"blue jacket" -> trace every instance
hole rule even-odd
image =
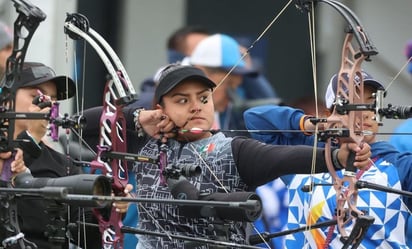
[[[412,131],[412,118],[409,118],[397,127],[394,131],[395,135],[392,135],[389,141],[392,144],[401,152],[405,152],[412,151],[412,143],[409,135],[396,135],[396,133],[411,133]]]
[[[291,131],[300,131],[299,122],[304,114],[302,110],[294,109],[289,107],[283,106],[266,105],[248,109],[244,114],[245,126],[250,130],[285,130],[281,133],[271,132],[267,132],[251,133],[253,138],[257,139],[266,143],[289,145],[296,145],[300,144],[313,145],[315,141],[313,136],[308,136],[300,132],[289,132]],[[371,146],[372,158],[379,158],[394,165],[397,170],[402,189],[408,191],[412,192],[412,153],[400,153],[389,143],[385,141],[380,141],[369,145]],[[412,198],[402,197],[409,210],[412,210]],[[407,234],[412,233],[412,218],[410,215],[407,226]],[[282,177],[286,184],[290,184],[294,176]],[[317,146],[324,146],[324,143],[319,142]],[[408,240],[408,245],[412,242]]]
[[[285,132],[279,133],[273,132],[263,133],[252,133],[252,137],[263,142],[272,144],[293,145],[314,145],[314,136],[308,136],[300,132],[287,132],[288,130],[299,131],[299,123],[300,119],[304,114],[302,110],[292,108],[284,106],[266,105],[251,108],[245,111],[244,118],[247,129],[252,130],[285,130]],[[380,141],[369,145],[371,146],[372,158],[379,157],[391,163],[397,168],[403,190],[412,192],[412,153],[408,152],[401,153],[392,145],[388,142],[384,141]],[[405,202],[410,210],[412,210],[412,198],[404,198]],[[324,146],[324,143],[319,142],[317,146]]]

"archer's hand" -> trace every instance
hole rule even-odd
[[[367,168],[367,167],[370,163],[370,161],[371,153],[369,144],[365,143],[360,144],[362,145],[358,145],[355,143],[343,143],[340,148],[339,152],[337,156],[339,161],[341,165],[345,166],[347,165],[347,161],[349,154],[350,150],[356,153],[354,165],[357,168],[362,169]]]
[[[124,202],[118,201],[113,203],[113,207],[116,208],[116,212],[122,213],[126,213],[130,204],[130,202]],[[133,186],[131,184],[127,184],[124,190],[125,196],[131,198],[130,192],[133,190]]]
[[[17,151],[14,158],[13,162],[11,164],[11,170],[14,176],[15,175],[23,172],[27,172],[28,168],[27,168],[23,159],[23,151],[20,149],[15,150]]]
[[[162,110],[158,109],[156,110],[145,110],[140,112],[139,119],[140,124],[148,135],[157,139],[161,139],[159,138],[162,137],[162,142],[166,142],[167,138],[170,138],[175,136],[174,128],[175,126],[174,122],[166,115],[164,114]]]
[[[28,169],[25,165],[23,158],[23,152],[21,149],[17,149],[15,155],[14,154],[14,159],[11,163],[11,170],[14,176],[15,175],[24,172],[26,172]],[[8,159],[13,155],[12,152],[2,152],[4,153],[0,153],[0,160],[4,161],[3,162]],[[0,172],[1,172],[3,167],[3,163],[2,163],[0,168]]]

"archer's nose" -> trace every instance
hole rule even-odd
[[[199,108],[195,108],[191,110],[191,113],[195,114],[193,113],[198,113],[202,110]]]
[[[201,110],[200,106],[196,104],[197,105],[193,105],[193,106],[190,111],[190,112],[194,114],[195,113],[199,113]]]
[[[368,111],[365,111],[361,114],[363,115],[363,119],[371,119],[376,115],[372,112]]]

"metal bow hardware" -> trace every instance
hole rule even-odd
[[[54,102],[52,105],[50,112],[50,119],[49,134],[53,141],[58,141],[59,135],[59,127],[65,128],[69,128],[80,129],[85,128],[86,124],[86,120],[85,119],[82,115],[79,115],[69,116],[66,112],[61,118],[59,110],[59,106],[60,106],[58,102]]]
[[[347,165],[341,179],[336,173],[331,158],[331,143],[333,139],[338,142],[353,142],[361,146],[364,137],[363,130],[363,116],[362,111],[367,110],[374,110],[371,106],[363,103],[364,87],[361,64],[364,60],[369,61],[370,57],[378,53],[360,22],[354,13],[344,5],[339,2],[332,0],[319,0],[318,3],[325,3],[332,7],[340,13],[348,23],[346,30],[346,37],[343,45],[341,66],[338,75],[338,82],[335,94],[334,108],[331,116],[327,118],[327,122],[324,129],[320,134],[321,139],[326,140],[325,153],[328,168],[334,182],[333,185],[336,192],[337,206],[336,215],[338,228],[344,248],[356,248],[360,243],[366,233],[368,228],[374,222],[374,217],[367,215],[356,207],[358,191],[356,187],[356,169],[353,165],[355,157],[355,153],[351,152],[347,161]],[[310,11],[312,1],[301,1],[301,8]],[[347,234],[346,230],[351,222],[354,222],[351,233]]]
[[[117,152],[126,152],[126,124],[122,109],[125,105],[136,100],[137,95],[125,69],[116,54],[106,41],[95,31],[89,27],[89,23],[86,17],[80,14],[68,14],[65,23],[65,32],[71,38],[75,40],[82,38],[92,46],[101,58],[108,71],[110,78],[106,84],[104,92],[103,112],[100,119],[100,127],[98,151],[96,159],[91,162],[91,173],[100,173],[112,179],[112,188],[113,192],[116,196],[123,195],[123,191],[128,181],[128,175],[127,160],[110,158],[106,152],[114,151]],[[102,233],[102,242],[104,248],[112,248],[123,249],[123,235],[120,230],[122,226],[122,215],[113,209],[110,212],[110,216],[106,219],[101,210],[93,209],[98,219],[100,232]]]

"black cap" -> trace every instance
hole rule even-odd
[[[209,87],[212,88],[216,87],[216,84],[208,78],[206,76],[203,71],[195,67],[191,66],[175,65],[176,66],[167,67],[161,74],[158,85],[155,91],[155,95],[154,96],[156,103],[160,103],[162,97],[169,92],[179,84],[186,80],[195,80],[203,83]]]
[[[57,92],[57,100],[62,100],[73,97],[76,92],[76,87],[74,81],[70,77],[64,76],[56,76],[54,70],[47,66],[41,63],[35,62],[27,62],[23,64],[23,68],[20,74],[15,83],[17,88],[27,87],[32,86],[38,85],[46,82],[51,81],[55,83]]]
[[[334,74],[330,80],[325,96],[325,100],[326,106],[327,108],[331,108],[335,99],[335,94],[337,90],[338,82],[338,74]],[[363,70],[361,72],[363,80],[365,86],[370,86],[376,89],[377,90],[383,90],[385,89],[382,83],[381,83],[375,79],[369,74]],[[361,79],[357,74],[354,78],[354,84],[359,85]],[[342,75],[346,81],[350,81],[349,80],[347,73],[346,73]],[[343,86],[344,88],[345,93],[349,90]]]

